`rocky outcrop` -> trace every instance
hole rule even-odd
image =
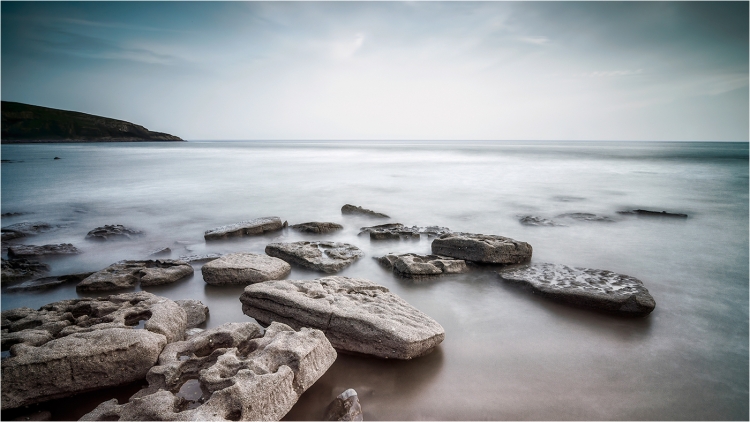
[[[175,303],[179,305],[185,312],[187,317],[186,326],[189,329],[194,328],[206,321],[209,315],[209,308],[202,303],[202,301],[189,299],[187,300],[175,300]]]
[[[87,233],[86,239],[91,240],[105,241],[108,240],[118,240],[125,239],[129,240],[135,237],[142,236],[144,232],[129,228],[122,225],[106,225],[104,226],[95,228]]]
[[[557,218],[561,218],[570,219],[578,221],[589,222],[612,222],[616,221],[607,216],[602,216],[590,213],[565,213],[557,216]]]
[[[342,215],[359,215],[371,217],[382,218],[390,218],[388,215],[370,210],[364,208],[360,206],[356,206],[348,204],[345,204],[341,209]]]
[[[309,233],[322,234],[329,233],[338,230],[343,229],[343,226],[339,224],[330,222],[309,222],[305,223],[291,225],[290,227],[301,232]]]
[[[563,265],[542,263],[525,265],[517,268],[510,268],[498,273],[503,280],[511,282],[521,283],[530,287],[535,292],[562,302],[577,306],[633,316],[646,316],[655,308],[655,301],[641,281],[633,277],[605,270],[571,267]]]
[[[688,214],[676,213],[671,213],[664,211],[660,212],[640,209],[625,211],[617,211],[618,214],[625,215],[635,215],[641,217],[660,217],[669,218],[684,219],[688,218]]]
[[[313,280],[278,280],[255,284],[246,287],[240,299],[244,313],[265,324],[275,321],[284,323],[294,328],[310,327],[322,330],[335,348],[342,351],[366,354],[384,358],[409,359],[427,354],[443,341],[445,334],[443,327],[430,317],[421,312],[387,289],[368,280],[336,276],[331,276]]]
[[[2,283],[20,281],[39,276],[49,271],[50,269],[49,265],[40,262],[29,260],[24,258],[7,260],[3,258],[2,260],[1,269],[2,273],[0,279]]]
[[[45,255],[58,255],[77,254],[81,252],[74,246],[68,243],[62,244],[52,244],[40,246],[30,245],[13,245],[8,247],[8,256],[11,258],[31,257]]]
[[[382,257],[377,258],[379,263],[385,267],[392,270],[397,275],[408,278],[418,278],[446,274],[467,272],[468,268],[464,260],[435,255],[422,255],[411,253],[398,255],[394,254],[388,254]]]
[[[138,292],[99,298],[89,298],[60,301],[46,305],[36,311],[28,308],[18,308],[2,312],[2,350],[10,350],[10,357],[2,359],[2,409],[8,409],[68,396],[95,389],[120,385],[142,379],[156,362],[164,346],[169,342],[182,340],[186,325],[186,313],[171,300],[144,292]]]
[[[224,239],[229,237],[253,235],[258,235],[279,230],[287,226],[287,222],[282,223],[279,217],[263,217],[250,220],[242,221],[234,224],[222,226],[209,230],[204,233],[205,240],[215,240]]]
[[[330,242],[316,241],[314,242],[304,241],[289,243],[272,243],[266,246],[265,251],[267,255],[279,258],[291,264],[328,273],[335,273],[350,265],[355,261],[364,255],[360,249],[353,245],[339,242]]]
[[[138,261],[131,260],[127,261],[121,261],[95,273],[83,280],[75,288],[80,291],[98,291],[113,290],[133,287],[140,282],[141,286],[159,285],[171,283],[193,274],[194,270],[190,264],[184,261],[168,260],[150,260]]]
[[[90,272],[88,273],[72,274],[68,275],[54,276],[25,281],[19,284],[11,286],[7,288],[7,292],[33,291],[38,290],[43,290],[57,287],[63,284],[80,282],[94,273]]]
[[[116,398],[105,402],[86,415],[81,420],[264,420],[279,420],[288,412],[298,399],[334,362],[337,354],[321,331],[307,328],[296,331],[283,324],[273,323],[265,331],[254,322],[228,323],[196,335],[187,340],[168,344],[159,358],[158,366],[152,368],[147,377],[149,385],[134,395],[127,403],[119,405]]]
[[[457,258],[480,263],[497,264],[515,264],[530,261],[532,254],[532,247],[528,243],[501,236],[465,233],[453,233],[440,236],[433,241],[431,246],[433,254]]]
[[[519,222],[524,225],[531,226],[565,226],[553,220],[543,218],[537,216],[527,215],[519,218]]]
[[[51,224],[44,222],[23,222],[10,225],[2,228],[2,241],[6,241],[42,233],[46,232],[54,228]]]
[[[225,285],[248,284],[271,280],[280,279],[287,276],[291,272],[291,267],[288,263],[281,259],[265,255],[261,255],[249,253],[234,253],[225,255],[218,259],[206,263],[201,269],[204,281],[209,284],[216,285]]]
[[[448,228],[436,226],[420,227],[417,226],[407,227],[399,223],[386,224],[360,228],[360,235],[369,233],[370,240],[388,240],[411,239],[420,239],[422,234],[432,237],[438,236],[452,232]]]
[[[361,407],[356,390],[349,388],[335,398],[326,409],[323,421],[363,421],[363,416]]]

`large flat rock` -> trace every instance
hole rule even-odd
[[[114,399],[103,403],[80,420],[279,420],[288,412],[298,399],[336,360],[336,352],[321,331],[305,327],[297,331],[283,324],[273,323],[264,331],[256,322],[239,323],[228,323],[196,335],[187,340],[168,344],[159,358],[158,366],[152,368],[147,377],[149,385],[134,395],[128,402],[121,405]]]
[[[284,278],[291,272],[291,266],[285,261],[281,259],[269,256],[249,253],[233,253],[221,257],[204,264],[201,271],[205,282],[209,284],[218,285],[241,284],[248,284]]]
[[[328,273],[335,273],[350,265],[355,261],[364,255],[360,249],[353,245],[347,243],[318,241],[301,241],[289,243],[272,243],[266,246],[265,251],[267,255],[279,258],[291,264]]]
[[[532,254],[532,248],[530,244],[502,236],[465,233],[448,233],[440,236],[433,240],[431,247],[433,254],[451,257],[480,263],[497,264],[516,264],[530,261]]]
[[[99,291],[114,290],[134,287],[139,281],[142,286],[158,285],[172,283],[193,274],[194,270],[190,264],[184,261],[172,260],[128,260],[116,263],[91,275],[79,283],[75,288],[80,291]]]
[[[498,273],[504,281],[521,283],[530,287],[536,292],[556,300],[576,306],[601,310],[625,315],[640,316],[648,315],[655,307],[655,301],[641,281],[633,277],[604,270],[573,267],[556,264],[541,263],[531,264],[505,270]]]
[[[408,278],[417,278],[433,276],[444,274],[459,273],[463,273],[468,271],[465,261],[458,259],[436,255],[423,255],[410,253],[404,254],[388,254],[382,257],[377,258],[379,263],[385,267],[392,270],[397,275]]]
[[[282,223],[279,217],[263,217],[250,220],[247,220],[232,224],[218,227],[205,232],[203,237],[207,240],[215,240],[224,239],[229,237],[253,235],[258,235],[269,232],[280,230],[286,226],[286,222]]]
[[[246,287],[240,299],[244,313],[263,323],[281,322],[295,328],[310,327],[322,330],[335,348],[342,351],[366,354],[384,358],[409,359],[427,354],[443,341],[445,334],[443,327],[434,320],[418,310],[384,287],[364,279],[335,276],[330,276],[314,280],[280,280],[254,284]]]

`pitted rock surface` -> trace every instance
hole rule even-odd
[[[44,222],[23,222],[10,225],[2,228],[2,241],[5,241],[43,233],[53,229],[51,224]]]
[[[7,260],[2,257],[1,270],[1,274],[0,281],[4,284],[8,282],[20,281],[39,276],[49,271],[50,269],[49,265],[36,261],[29,260],[24,258]]]
[[[541,263],[525,265],[517,268],[512,268],[498,273],[503,280],[525,284],[543,295],[569,304],[627,315],[640,316],[648,315],[655,307],[655,301],[641,281],[633,277],[604,270],[572,267],[556,264]]]
[[[321,331],[307,328],[296,331],[284,324],[272,323],[265,331],[255,322],[227,323],[216,328],[199,333],[187,340],[169,344],[160,355],[158,365],[152,368],[147,377],[149,385],[134,395],[128,402],[121,405],[114,399],[103,403],[80,420],[279,420],[288,412],[298,399],[335,361],[337,354]]]
[[[458,259],[436,255],[422,255],[411,253],[398,255],[394,254],[388,254],[382,257],[377,258],[379,263],[385,267],[392,270],[395,274],[409,278],[415,278],[455,273],[463,273],[468,271],[465,261]]]
[[[40,246],[30,245],[13,245],[8,247],[8,256],[11,258],[30,257],[44,255],[56,255],[77,254],[81,252],[73,245],[68,243],[63,244],[52,244]]]
[[[330,222],[308,222],[290,226],[291,228],[302,232],[320,234],[329,233],[338,230],[343,229],[343,226],[339,224]]]
[[[193,274],[194,270],[190,264],[184,261],[170,260],[146,260],[142,261],[121,261],[95,273],[80,282],[75,288],[80,291],[98,291],[113,290],[134,287],[139,281],[142,286],[158,285],[172,283]]]
[[[532,248],[530,244],[502,236],[465,233],[451,233],[440,236],[433,241],[431,246],[433,254],[445,256],[482,263],[495,264],[515,264],[530,261],[532,254]]]
[[[430,317],[421,312],[387,289],[368,280],[337,276],[331,276],[313,280],[280,280],[254,284],[246,287],[240,299],[244,313],[265,324],[275,321],[287,324],[294,328],[310,327],[322,330],[337,350],[373,355],[382,358],[409,359],[427,354],[443,341],[445,334],[443,327]]]
[[[362,411],[356,390],[349,388],[336,397],[329,405],[326,410],[323,420],[326,421],[363,421]]]
[[[348,204],[345,204],[341,209],[342,214],[347,215],[361,215],[370,217],[383,218],[390,218],[388,215],[370,210],[364,208],[360,206],[356,206]]]
[[[95,228],[87,233],[86,239],[103,241],[125,239],[129,240],[143,235],[143,232],[138,230],[129,228],[122,225],[107,225]]]
[[[399,223],[386,224],[360,228],[360,235],[368,233],[371,240],[388,240],[411,239],[419,239],[423,233],[429,237],[439,236],[451,232],[449,228],[436,226],[420,227],[417,226],[407,227]]]
[[[157,360],[164,346],[169,342],[182,340],[186,325],[186,314],[174,301],[145,292],[138,292],[99,298],[89,298],[60,301],[43,306],[38,310],[19,308],[2,312],[2,350],[10,350],[10,357],[2,360],[2,409],[13,408],[63,397],[99,388],[120,385],[142,379]]]
[[[222,226],[209,230],[204,233],[204,239],[209,240],[224,239],[230,237],[252,235],[259,235],[268,232],[280,230],[287,226],[286,222],[282,223],[279,217],[264,217],[251,220],[246,220],[233,224]]]
[[[247,284],[255,283],[269,280],[280,279],[287,276],[291,270],[291,266],[284,260],[266,255],[262,255],[249,253],[234,253],[225,255],[218,259],[210,261],[203,266],[201,270],[206,283],[214,285],[224,285]]]
[[[339,242],[310,241],[301,241],[289,243],[272,243],[266,246],[265,251],[267,255],[279,258],[291,264],[329,273],[334,273],[339,271],[348,266],[364,255],[360,249],[353,245]]]

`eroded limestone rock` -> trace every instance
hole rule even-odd
[[[287,226],[286,222],[282,223],[279,217],[264,217],[251,220],[246,220],[233,224],[222,226],[209,230],[204,233],[205,240],[214,240],[237,236],[258,235],[268,232],[279,230]]]
[[[513,264],[526,262],[531,259],[532,247],[528,243],[501,236],[465,233],[451,233],[440,236],[433,241],[431,246],[433,254],[482,263],[497,264]]]
[[[361,407],[356,390],[349,388],[335,398],[326,409],[323,421],[363,421],[363,416]]]
[[[39,276],[49,271],[49,265],[36,261],[29,260],[24,258],[7,260],[3,258],[1,265],[1,275],[0,279],[2,283],[20,281]]]
[[[329,233],[338,230],[343,229],[343,226],[339,224],[330,222],[308,222],[290,226],[291,228],[302,232],[320,234]]]
[[[355,261],[364,255],[360,249],[353,245],[347,243],[335,242],[313,241],[300,241],[289,243],[272,243],[266,246],[265,251],[267,255],[279,258],[291,264],[329,273],[335,273],[350,265]]]
[[[133,287],[138,282],[143,286],[158,285],[171,283],[193,274],[194,270],[190,264],[184,261],[170,260],[146,260],[142,261],[121,261],[95,273],[80,282],[75,288],[80,291],[98,291],[113,290]]]
[[[186,312],[187,320],[186,324],[188,329],[194,328],[206,321],[209,315],[209,308],[200,301],[198,300],[189,299],[187,300],[176,300],[175,302]]]
[[[394,254],[388,254],[382,257],[377,258],[379,263],[385,267],[392,270],[395,274],[409,278],[416,278],[446,274],[467,272],[468,268],[464,260],[435,255],[422,255],[411,253],[398,255]]]
[[[86,239],[102,241],[126,239],[129,240],[143,235],[143,232],[138,230],[126,227],[122,225],[107,225],[95,228],[87,233]]]
[[[52,244],[39,246],[33,245],[11,245],[8,249],[8,256],[11,258],[16,258],[31,257],[45,255],[58,255],[77,254],[81,252],[73,245],[68,243],[62,244]]]
[[[288,275],[291,270],[291,266],[284,260],[266,255],[262,255],[249,253],[234,253],[222,256],[218,259],[206,263],[201,269],[204,281],[209,284],[216,285],[224,285],[247,284],[282,278]]]

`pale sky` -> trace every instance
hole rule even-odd
[[[748,2],[176,2],[2,2],[2,99],[83,112],[125,120],[190,140],[665,140],[748,141]]]

